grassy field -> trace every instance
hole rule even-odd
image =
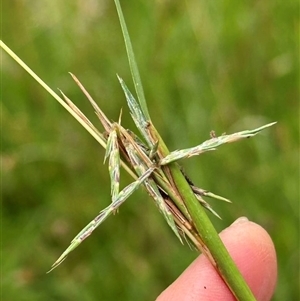
[[[273,300],[299,300],[299,60],[298,56],[299,8],[296,1],[263,1],[257,2],[229,1],[213,2],[201,1],[152,1],[128,0],[123,2],[123,8],[136,54],[153,122],[172,150],[196,145],[208,138],[211,130],[219,134],[253,128],[276,120],[278,124],[255,137],[182,162],[186,171],[196,184],[232,200],[233,204],[213,203],[214,209],[222,216],[222,220],[211,217],[219,232],[240,216],[245,216],[263,226],[270,234],[277,250],[279,274],[277,288]],[[104,150],[70,115],[10,58],[2,51],[1,64],[1,130],[2,264],[2,300],[18,301],[73,300],[89,301],[100,300],[152,300],[179,275],[198,254],[186,245],[182,246],[167,226],[157,209],[143,190],[136,192],[115,216],[111,217],[56,270],[48,275],[46,272],[75,235],[103,208],[110,203],[109,178],[106,165],[103,165]],[[25,0],[21,1],[2,1],[2,40],[10,47],[53,89],[60,88],[87,114],[96,125],[100,125],[87,101],[68,74],[69,70],[78,77],[111,119],[117,120],[121,107],[123,111],[122,123],[127,128],[133,128],[123,93],[116,77],[117,72],[132,89],[132,84],[120,27],[113,1],[98,0],[78,1],[46,0],[42,1]],[[121,183],[128,184],[131,179],[124,173]]]

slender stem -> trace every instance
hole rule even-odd
[[[172,178],[168,181],[173,182],[183,200],[185,205],[198,232],[201,241],[202,251],[209,259],[236,298],[241,301],[255,301],[255,298],[240,272],[236,266],[207,215],[204,208],[200,204],[196,198],[190,186],[183,175],[177,164],[172,163],[167,166],[168,167]],[[159,141],[159,147],[158,152],[160,156],[164,157],[170,153],[164,142],[154,127],[152,127],[152,135],[156,137],[154,139]]]
[[[170,168],[174,181],[180,193],[191,216],[200,237],[204,244],[205,248],[203,251],[208,255],[208,258],[212,257],[213,261],[212,263],[238,300],[256,300],[247,284],[245,282],[243,278],[218,235],[215,229],[207,215],[204,208],[203,208],[195,197],[189,185],[176,166],[172,165]]]

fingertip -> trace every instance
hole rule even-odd
[[[256,297],[260,301],[266,301],[270,300],[275,288],[277,276],[277,265],[275,249],[269,234],[260,226],[243,218],[238,220],[229,227],[220,233],[220,236],[233,259]],[[227,301],[235,299],[223,281],[207,259],[201,254],[182,274],[176,281],[172,284],[158,297],[157,301],[163,301],[170,300],[174,301],[211,300],[222,300]]]
[[[248,221],[240,221],[238,220],[220,234],[230,254],[234,260],[245,279],[255,296],[257,300],[265,301],[270,300],[275,289],[277,278],[277,261],[275,248],[272,239],[264,228],[254,222]]]

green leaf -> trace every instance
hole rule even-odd
[[[131,72],[135,88],[140,105],[143,112],[148,121],[149,119],[150,121],[150,116],[148,110],[143,88],[139,72],[134,53],[130,38],[122,11],[119,0],[115,0],[115,4],[117,9],[118,14],[124,39],[128,58]]]

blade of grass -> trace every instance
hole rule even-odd
[[[149,119],[150,121],[150,116],[149,114],[147,105],[142,84],[138,67],[136,62],[134,53],[132,45],[126,24],[121,7],[119,0],[115,0],[115,3],[117,10],[125,43],[128,58],[131,72],[135,88],[140,105],[143,112],[148,121]]]

